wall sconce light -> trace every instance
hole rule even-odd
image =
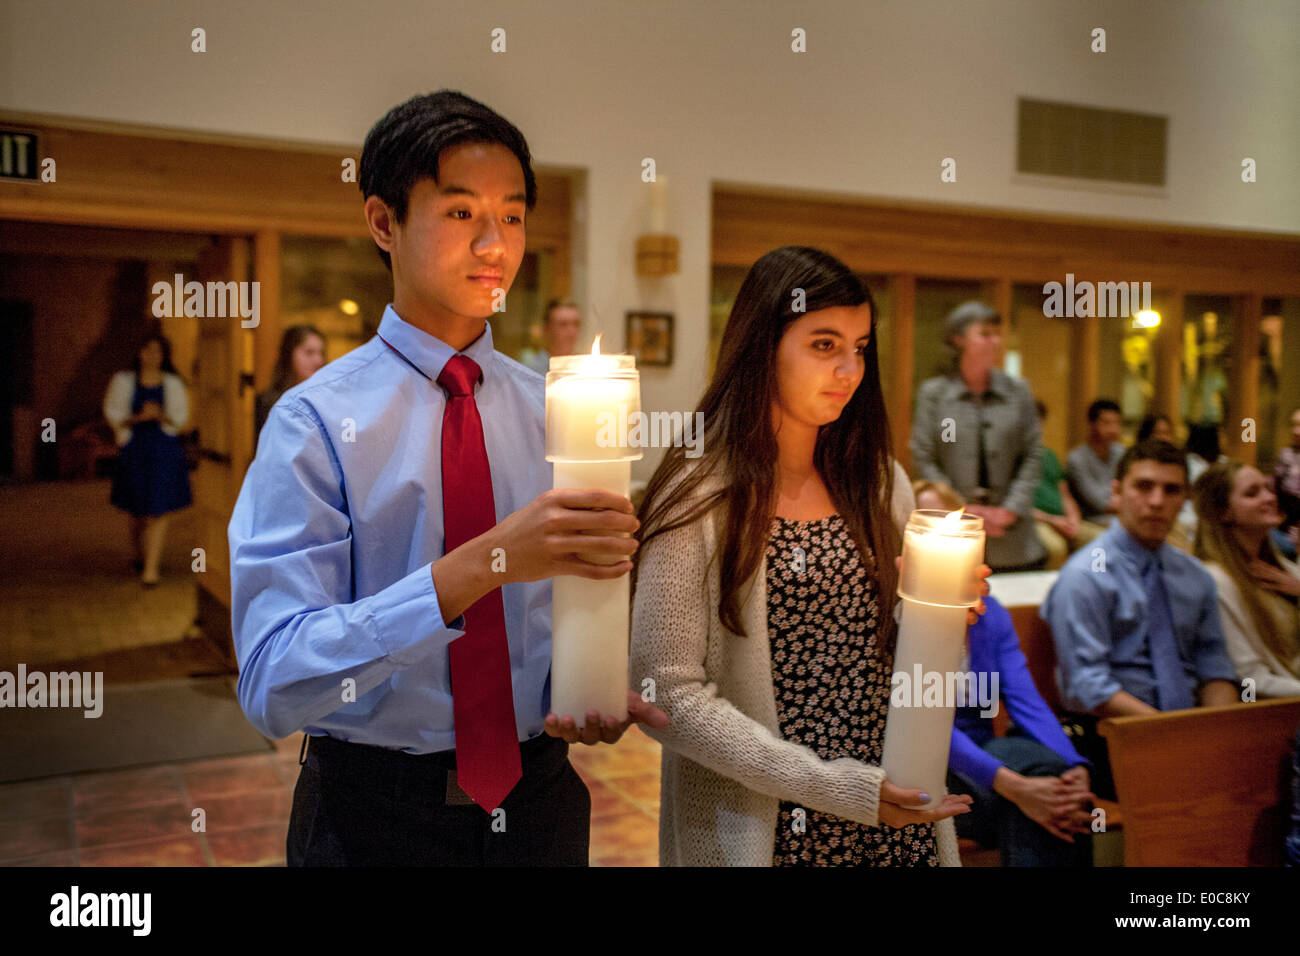
[[[649,232],[638,237],[636,244],[636,272],[642,276],[661,276],[675,274],[679,271],[679,242],[676,236],[669,234],[667,227],[667,177],[657,176],[655,180],[649,183]]]

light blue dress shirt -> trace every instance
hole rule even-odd
[[[419,754],[455,748],[449,673],[449,643],[463,634],[464,618],[443,622],[430,565],[444,554],[441,431],[446,398],[436,379],[455,349],[401,319],[389,305],[375,337],[283,394],[271,411],[229,523],[233,633],[239,666],[238,697],[252,725],[271,738],[299,731]],[[498,523],[552,487],[552,466],[544,458],[544,379],[494,349],[488,323],[480,337],[463,351],[484,373],[474,396],[483,424]],[[549,705],[552,583],[547,579],[502,586],[518,736],[521,741],[541,733]],[[355,700],[346,700],[347,678],[355,681]]]
[[[1069,557],[1040,610],[1040,617],[1050,625],[1058,656],[1057,684],[1065,707],[1086,714],[1122,689],[1153,707],[1157,706],[1156,683],[1148,645],[1148,596],[1141,577],[1150,562],[1159,561],[1185,680],[1192,694],[1204,682],[1220,679],[1236,683],[1235,671],[1226,651],[1218,613],[1215,581],[1196,559],[1164,543],[1154,553],[1141,546],[1116,519],[1105,533]]]

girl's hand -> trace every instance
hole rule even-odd
[[[1254,581],[1260,586],[1284,595],[1300,596],[1300,580],[1280,569],[1256,557],[1248,563],[1247,569]]]
[[[976,570],[976,590],[980,596],[975,605],[967,612],[967,622],[968,626],[974,625],[980,616],[986,613],[987,608],[982,598],[990,593],[990,587],[985,579],[993,572],[987,564],[980,564]],[[901,556],[895,558],[896,567],[901,573]]]
[[[878,810],[878,819],[881,824],[894,828],[915,824],[936,822],[960,814],[970,812],[972,797],[968,795],[947,794],[938,807],[930,810],[908,809],[928,803],[929,797],[920,790],[909,790],[900,788],[886,781],[882,781]]]

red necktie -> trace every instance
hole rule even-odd
[[[495,588],[465,611],[466,633],[449,645],[458,785],[489,813],[498,808],[522,774],[514,708],[508,644],[501,589]],[[457,354],[449,360],[437,380],[448,394],[442,427],[441,468],[446,553],[490,529],[496,524],[490,469],[473,388],[481,373],[477,364],[466,356]]]

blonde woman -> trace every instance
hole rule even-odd
[[[1253,467],[1236,461],[1210,465],[1192,487],[1198,521],[1193,551],[1215,579],[1225,644],[1240,680],[1253,680],[1255,693],[1259,698],[1300,696],[1300,567],[1277,554],[1269,533],[1283,521],[1268,479]]]
[[[830,255],[807,247],[784,247],[762,257],[750,270],[737,297],[721,341],[716,373],[699,406],[705,421],[704,455],[687,460],[682,447],[669,449],[647,488],[643,507],[632,626],[631,686],[652,687],[669,724],[645,731],[663,743],[660,826],[661,865],[848,866],[959,866],[952,816],[969,811],[970,797],[949,795],[932,810],[918,810],[930,797],[892,784],[879,765],[892,676],[899,527],[913,505],[906,477],[890,456],[889,431],[878,374],[876,314],[869,295],[852,271]]]

